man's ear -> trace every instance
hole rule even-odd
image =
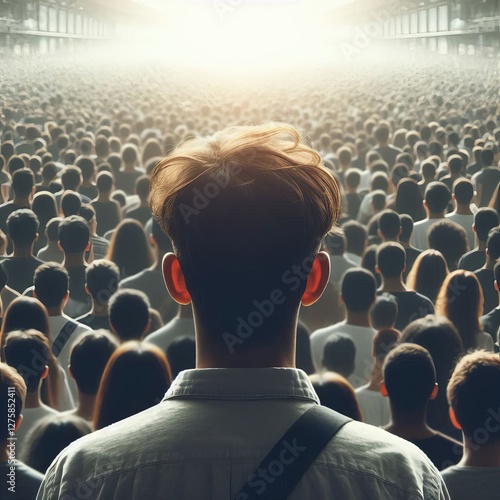
[[[163,274],[166,286],[169,293],[176,302],[182,305],[186,305],[190,304],[191,300],[190,294],[187,290],[183,273],[179,262],[174,253],[170,252],[163,256],[162,266]]]
[[[474,222],[472,225],[472,228],[473,232],[476,232],[476,226]]]
[[[375,266],[375,271],[377,274],[381,275],[380,269],[378,265]]]
[[[49,367],[46,365],[44,368],[44,370],[41,376],[41,380],[44,380],[48,375],[49,371]]]
[[[86,294],[90,296],[91,294],[87,285],[85,285],[85,290]]]
[[[435,383],[435,385],[432,392],[430,396],[430,399],[433,400],[437,397],[438,391],[438,383]]]
[[[19,427],[23,419],[23,415],[21,413],[18,417],[18,418],[15,423],[15,426],[14,430],[17,430]]]
[[[72,365],[68,365],[68,371],[72,379],[73,378],[74,380],[74,376],[71,366]]]
[[[380,392],[384,397],[388,397],[388,394],[386,386],[384,381],[381,381],[380,386]]]
[[[455,428],[459,429],[460,430],[462,429],[458,421],[454,412],[453,408],[450,407],[449,409],[449,413],[450,419]]]
[[[494,283],[494,287],[497,292],[499,292],[499,290],[500,292],[498,283],[495,279]]]
[[[85,253],[86,252],[90,251],[91,247],[91,241],[89,240],[85,249]]]
[[[330,274],[330,261],[328,253],[321,251],[316,255],[307,279],[306,287],[301,300],[301,304],[305,306],[309,306],[315,303],[322,295],[328,283]]]
[[[64,253],[64,251],[60,243],[60,242],[59,240],[57,244],[59,249],[59,250]]]

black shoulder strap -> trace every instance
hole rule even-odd
[[[78,323],[71,321],[67,321],[62,328],[55,339],[52,345],[52,350],[55,356],[58,357],[60,353],[63,349],[69,339],[76,329],[78,325]]]
[[[285,500],[292,492],[304,474],[335,434],[347,423],[353,420],[328,408],[317,405],[305,412],[286,432],[263,460],[256,471],[248,478],[246,483],[234,500]]]

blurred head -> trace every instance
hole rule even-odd
[[[150,324],[150,303],[148,298],[144,293],[137,290],[124,288],[118,291],[109,300],[109,321],[112,329],[122,341],[142,339],[145,333],[149,330]]]
[[[425,192],[425,204],[429,212],[435,214],[440,213],[445,211],[449,202],[451,198],[450,192],[448,188],[444,183],[437,181],[433,181],[427,185]]]
[[[58,240],[59,226],[63,219],[59,217],[54,217],[47,222],[45,232],[46,230],[46,235],[48,242],[58,242]]]
[[[401,229],[400,237],[399,238],[401,242],[408,243],[410,239],[413,232],[414,222],[412,216],[405,214],[400,215]]]
[[[61,179],[62,185],[64,190],[68,190],[77,191],[80,186],[82,182],[82,177],[80,169],[77,167],[71,166],[67,166],[64,170],[61,175]]]
[[[86,220],[82,217],[77,215],[73,215],[66,218],[59,224],[58,235],[60,247],[65,254],[75,254],[82,253],[89,249],[90,232]]]
[[[49,262],[43,264],[36,269],[34,276],[34,296],[47,308],[59,307],[68,298],[69,292],[69,278],[68,271],[60,264],[53,262]]]
[[[397,187],[395,206],[395,211],[401,215],[406,214],[411,216],[413,220],[418,221],[425,218],[425,212],[422,195],[418,185],[413,179],[408,178],[400,181]]]
[[[80,194],[74,191],[68,190],[63,193],[61,200],[61,209],[62,213],[65,218],[72,216],[79,215],[79,212],[82,205],[82,202]]]
[[[480,208],[474,216],[474,223],[473,227],[476,233],[478,240],[482,242],[486,242],[490,230],[496,227],[500,224],[499,216],[496,210],[492,208]]]
[[[376,257],[377,271],[381,274],[384,279],[393,279],[400,278],[406,267],[406,253],[403,247],[399,243],[393,242],[385,242],[377,250]]]
[[[491,230],[488,235],[486,246],[486,254],[488,258],[495,261],[500,258],[500,228],[496,227]]]
[[[400,217],[398,213],[392,210],[386,210],[381,212],[380,216],[378,220],[378,225],[379,231],[381,235],[384,240],[397,240],[401,231],[401,224]]]
[[[458,205],[470,205],[471,202],[474,195],[474,187],[471,181],[467,179],[463,178],[459,178],[454,182],[452,190],[453,191],[453,195]]]
[[[375,301],[376,297],[376,284],[375,279],[371,272],[364,269],[356,268],[346,270],[342,278],[341,287],[341,296],[342,300],[345,305],[347,310],[351,312],[367,312]]]
[[[32,207],[32,211],[34,212],[38,219],[42,228],[45,228],[48,221],[53,218],[58,216],[57,205],[55,196],[51,193],[47,191],[43,191],[35,194],[33,198]]]
[[[349,221],[342,225],[342,230],[344,231],[344,235],[346,239],[346,251],[357,255],[362,256],[366,246],[367,238],[367,230],[363,225],[356,221]]]
[[[467,234],[464,228],[456,223],[447,219],[442,219],[431,225],[427,235],[430,248],[439,251],[445,259],[449,270],[453,271],[458,268],[458,264],[461,257],[468,251],[469,247]]]
[[[343,230],[336,231],[338,232],[327,234],[324,240],[325,246],[331,256],[342,256],[346,249],[346,241]]]
[[[7,221],[7,227],[9,235],[13,243],[16,248],[29,248],[32,246],[38,235],[39,222],[38,219],[32,210],[26,209],[21,209],[15,211],[8,216]]]
[[[325,369],[329,371],[338,373],[347,378],[354,372],[355,366],[355,362],[356,348],[354,343],[350,336],[340,333],[334,333],[328,337],[324,347],[322,364]]]
[[[91,296],[95,304],[104,305],[108,303],[112,295],[117,291],[120,278],[120,273],[118,267],[112,262],[105,259],[99,259],[93,261],[86,269],[85,275],[86,277],[86,287],[88,292]]]
[[[396,322],[398,314],[398,305],[394,295],[386,293],[377,296],[375,303],[371,309],[371,319],[373,327],[377,330],[388,329],[393,328]]]

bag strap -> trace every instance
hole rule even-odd
[[[292,492],[306,471],[337,432],[352,419],[323,406],[315,405],[298,418],[294,423],[279,440],[263,460],[255,472],[248,478],[246,483],[235,498],[235,500],[285,500]]]
[[[71,336],[74,332],[78,326],[78,323],[71,321],[67,321],[62,328],[55,339],[52,345],[52,351],[57,358],[61,352]]]

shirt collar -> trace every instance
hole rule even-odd
[[[301,370],[289,368],[242,368],[238,369],[211,368],[187,370],[180,373],[173,382],[163,400],[176,398],[205,399],[252,400],[275,399],[296,399],[313,401],[319,404],[319,400],[307,375]]]

